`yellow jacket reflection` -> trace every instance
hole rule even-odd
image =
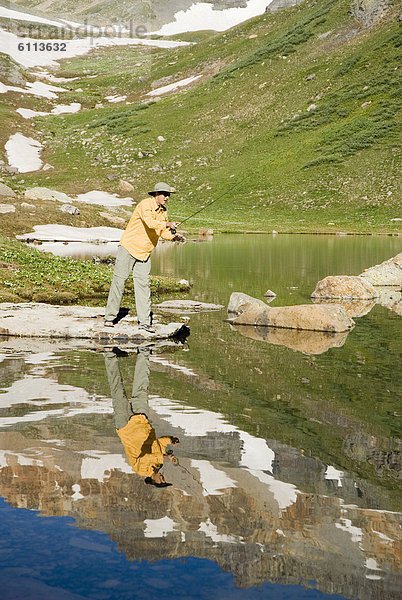
[[[115,351],[107,349],[104,354],[105,358],[105,365],[112,396],[116,431],[123,445],[130,464],[134,472],[146,478],[152,478],[154,484],[167,485],[159,471],[163,464],[167,445],[171,444],[175,445],[179,442],[178,438],[167,436],[156,438],[155,430],[150,423],[148,418],[149,412],[148,393],[150,369],[149,358],[149,349],[139,349],[136,361],[131,397],[127,397],[120,371],[117,357]],[[167,458],[173,462],[175,458],[171,450]]]
[[[122,442],[131,467],[137,474],[145,477],[150,476],[156,471],[160,469],[163,464],[163,457],[166,453],[166,446],[171,443],[171,437],[167,436],[156,438],[155,431],[149,422],[146,414],[137,414],[132,416],[125,426],[116,430]]]

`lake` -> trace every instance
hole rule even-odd
[[[385,303],[348,308],[361,314],[350,333],[334,336],[311,332],[269,331],[253,328],[236,329],[226,322],[226,310],[189,315],[190,336],[184,341],[140,349],[106,348],[85,341],[0,339],[0,482],[1,568],[2,600],[45,599],[53,600],[157,598],[208,599],[397,599],[400,588],[400,395],[400,317],[395,304]],[[355,274],[400,252],[401,238],[387,236],[227,235],[182,246],[163,244],[154,254],[152,272],[188,279],[193,285],[187,298],[226,305],[232,292],[241,291],[261,299],[268,288],[277,294],[271,306],[308,303],[317,281],[330,274]],[[159,488],[144,483],[151,450],[144,451],[135,467],[129,464],[130,451],[115,430],[127,421],[123,413],[130,400],[145,402],[148,395],[148,407],[139,420],[151,430],[148,440],[174,435],[181,443],[168,447],[177,459],[166,460],[161,470],[170,486]]]

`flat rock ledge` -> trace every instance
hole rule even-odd
[[[104,328],[104,307],[66,306],[50,305],[43,303],[0,303],[0,336],[11,336],[37,338],[90,339],[96,341],[114,341],[118,342],[159,340],[173,337],[185,330],[185,324],[176,322],[165,325],[155,324],[156,333],[150,333],[140,330],[134,317],[126,317],[112,328]]]
[[[258,327],[271,327],[300,330],[319,331],[338,333],[349,331],[354,326],[354,322],[347,314],[344,308],[337,304],[323,304],[299,305],[279,307],[271,307],[266,305],[255,299],[255,303],[247,301],[243,304],[244,311],[237,306],[238,313],[229,310],[229,307],[235,306],[234,302],[229,301],[228,314],[228,320],[234,325],[254,325]]]

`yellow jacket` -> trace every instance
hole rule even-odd
[[[166,451],[166,447],[171,441],[171,437],[167,436],[156,439],[155,430],[150,424],[147,417],[142,414],[138,414],[131,417],[127,424],[123,427],[116,430],[122,442],[131,467],[138,474],[145,477],[150,476],[163,465],[163,457]]]
[[[158,205],[154,197],[150,196],[139,203],[133,213],[126,229],[119,243],[135,258],[141,261],[146,261],[157,244],[160,237],[167,240],[172,240],[174,236],[166,226],[168,219],[166,208]]]

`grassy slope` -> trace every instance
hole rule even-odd
[[[86,305],[101,305],[106,302],[112,275],[113,265],[95,264],[89,261],[80,261],[68,258],[59,258],[49,253],[41,252],[22,243],[11,241],[0,235],[0,302],[31,301],[59,304],[79,303],[84,301]],[[154,276],[151,280],[151,294],[157,298],[166,293],[170,294],[189,290],[187,286],[170,277]],[[123,301],[129,306],[133,299],[133,285],[130,279],[127,284]]]
[[[214,205],[187,223],[185,227],[211,226],[219,230],[342,231],[396,231],[396,224],[389,219],[397,217],[397,182],[398,166],[396,117],[400,106],[397,95],[398,25],[395,13],[370,30],[362,31],[349,15],[349,1],[323,0],[317,3],[307,1],[291,9],[263,15],[225,33],[213,36],[191,47],[168,51],[121,48],[97,50],[87,56],[65,61],[58,75],[69,76],[98,74],[97,78],[71,81],[72,91],[64,94],[62,102],[81,101],[88,109],[76,115],[35,120],[46,144],[45,160],[56,167],[53,172],[25,174],[25,185],[47,185],[71,193],[95,188],[116,191],[116,184],[104,178],[111,171],[135,183],[137,200],[154,180],[169,179],[179,190],[178,198],[171,199],[171,216],[182,219],[207,202],[219,199]],[[160,85],[199,73],[210,76],[191,91],[174,94],[139,111],[137,105],[112,105],[93,111],[94,104],[109,94],[128,94],[129,101],[140,101],[157,81]],[[138,159],[139,150],[151,151],[153,155]],[[316,104],[316,110],[306,111],[311,104]],[[159,134],[167,141],[157,142]]]

